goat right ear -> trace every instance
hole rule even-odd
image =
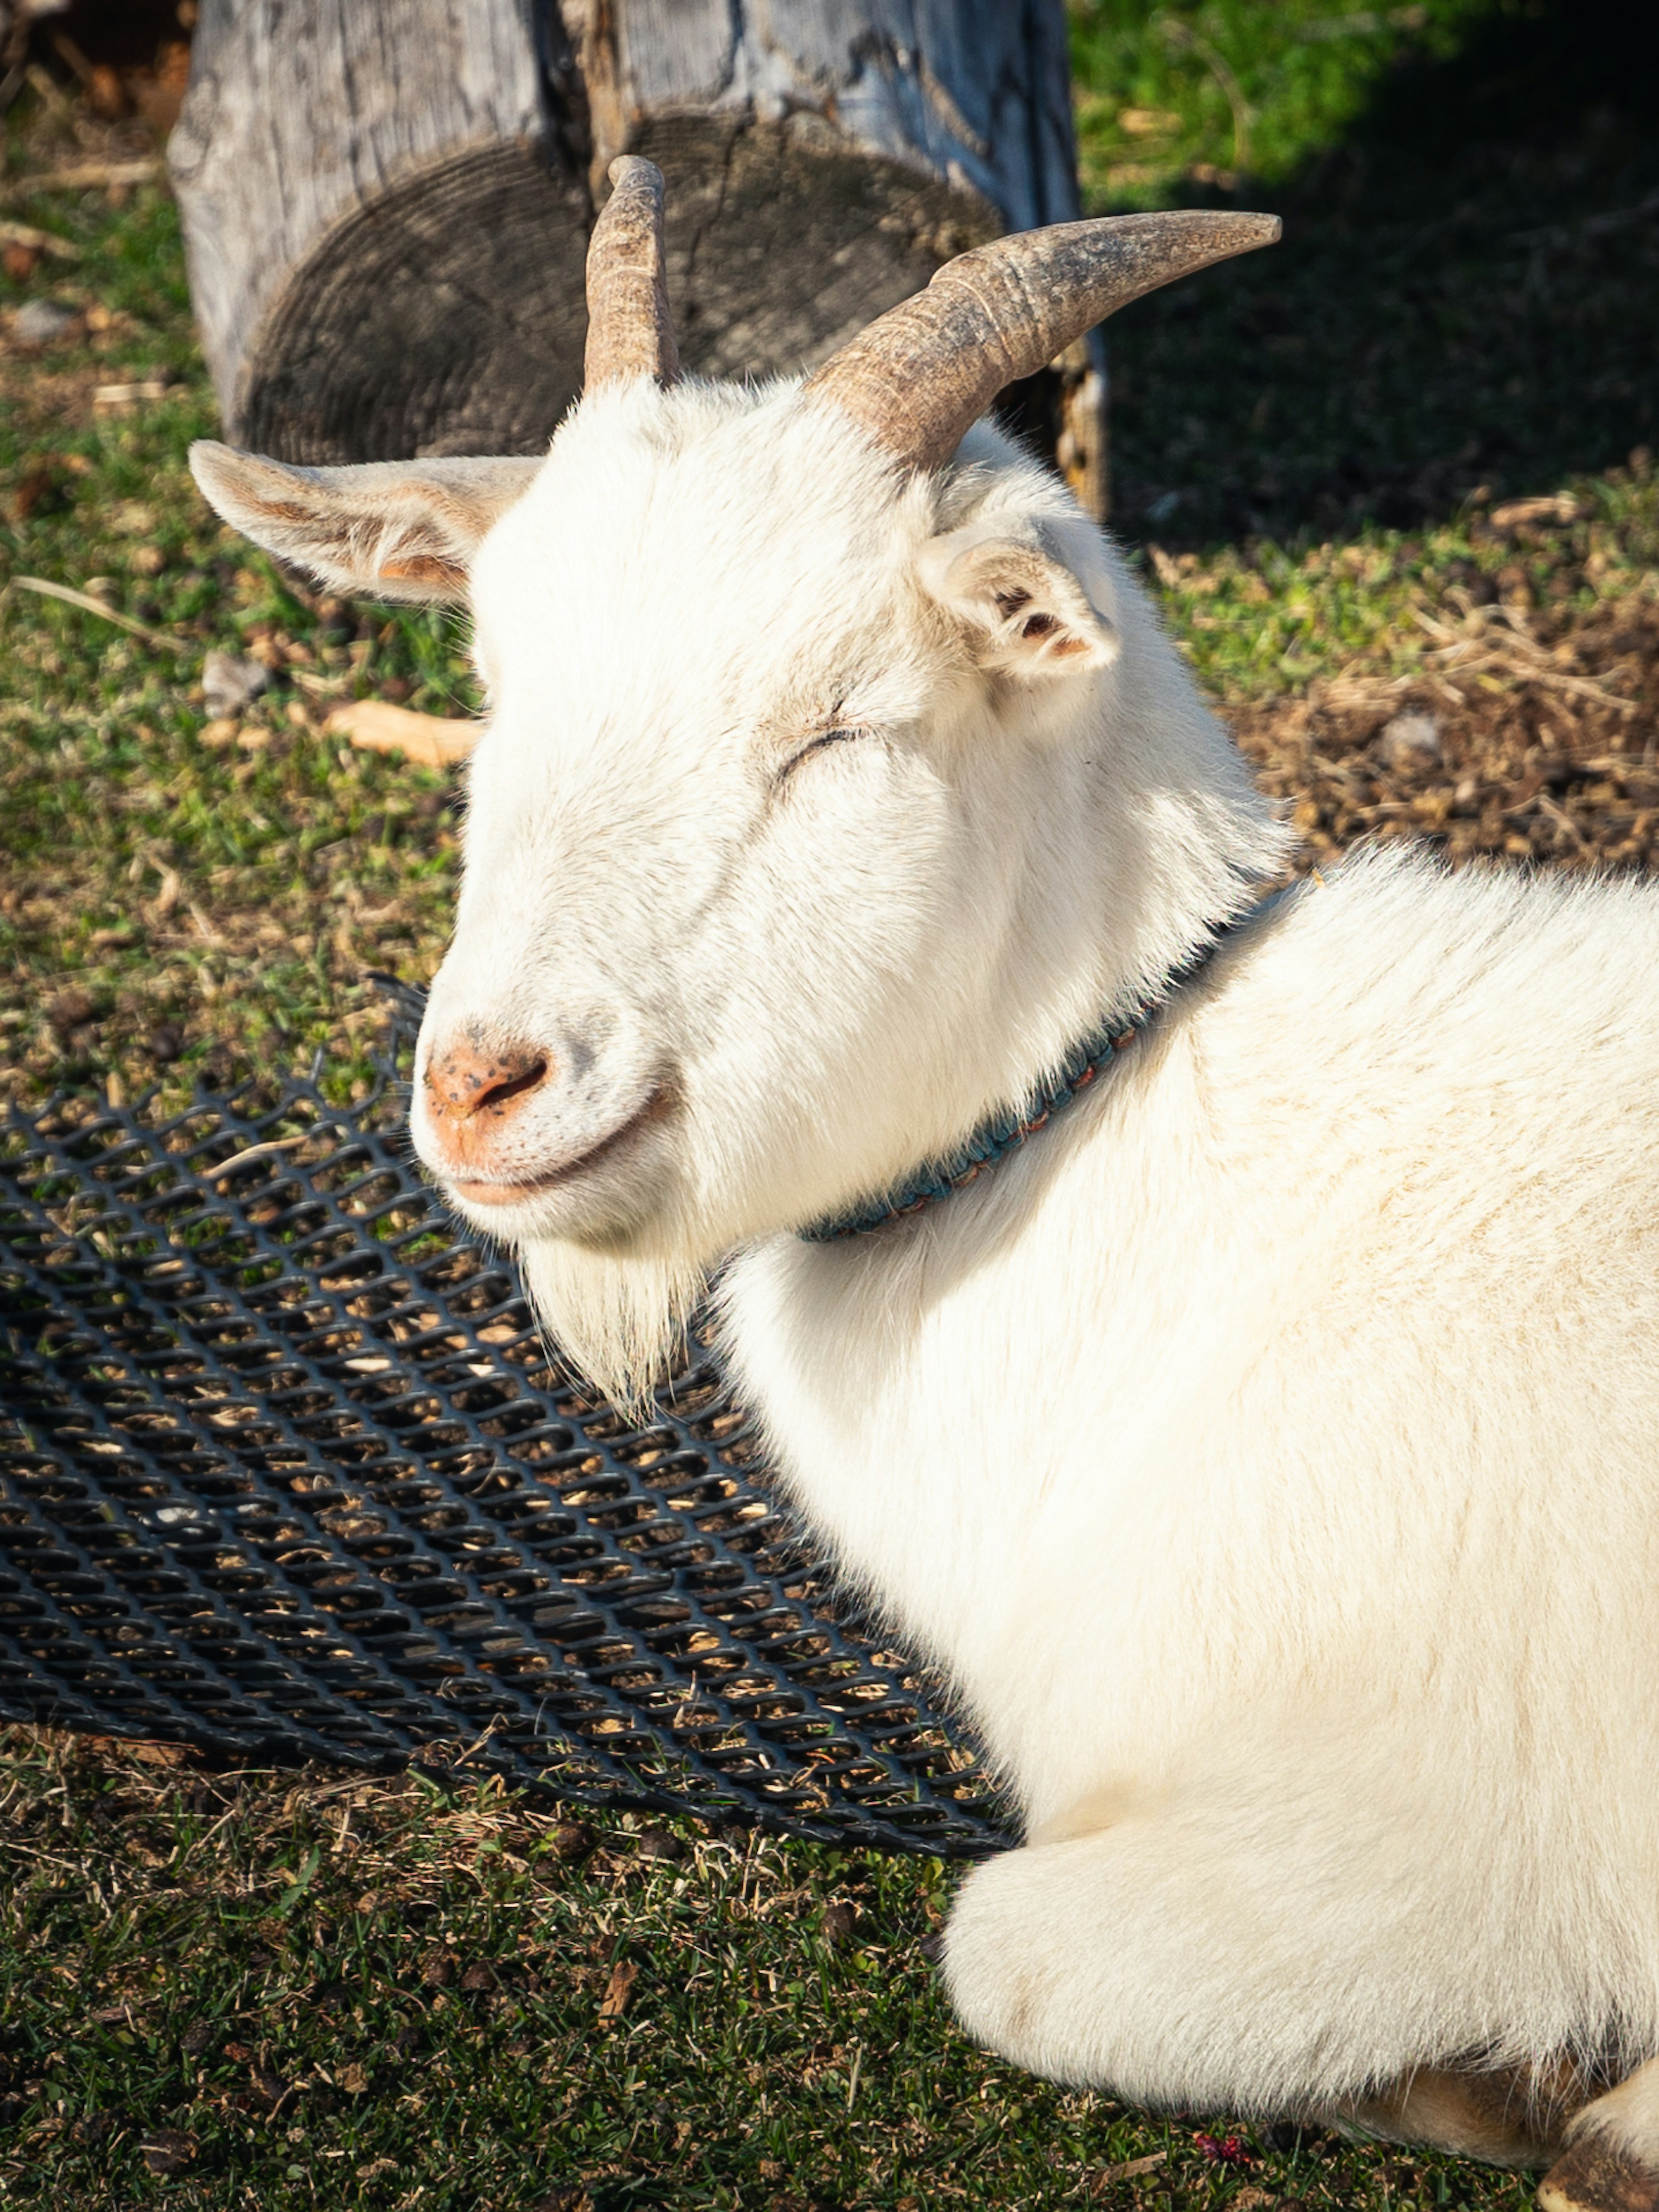
[[[1077,577],[1060,558],[1039,543],[986,535],[975,525],[933,539],[921,550],[920,579],[939,604],[965,624],[981,665],[1031,683],[1109,666],[1118,655],[1119,641],[1114,626],[1092,604]]]
[[[190,464],[197,483],[219,516],[264,550],[313,574],[332,591],[417,603],[464,604],[475,553],[493,524],[525,494],[543,465],[538,458],[451,459],[313,468],[285,465],[202,440],[190,449]]]

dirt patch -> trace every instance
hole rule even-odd
[[[1659,606],[1638,598],[1553,635],[1500,608],[1450,607],[1429,629],[1441,634],[1424,672],[1392,678],[1337,678],[1314,684],[1302,696],[1238,707],[1229,720],[1266,789],[1285,801],[1303,841],[1304,869],[1364,838],[1425,838],[1456,864],[1479,855],[1534,860],[1570,867],[1653,866],[1659,817]]]

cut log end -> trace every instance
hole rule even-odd
[[[586,195],[550,173],[532,149],[513,146],[475,149],[410,177],[337,222],[291,273],[271,306],[243,364],[229,429],[234,442],[288,461],[317,465],[441,455],[532,454],[542,451],[580,383],[585,317],[570,308],[581,296],[589,220]]]
[[[763,39],[717,0],[607,0],[606,8],[526,12],[513,0],[287,0],[276,14],[234,0],[202,0],[189,97],[168,153],[186,234],[193,302],[229,438],[284,460],[312,464],[541,452],[581,386],[586,325],[583,267],[612,160],[655,161],[666,179],[665,276],[681,361],[688,373],[732,380],[811,370],[957,255],[999,235],[1076,215],[1063,0],[987,14],[969,41],[931,18],[919,45],[895,46],[869,0],[829,10],[772,11]],[[772,88],[747,105],[728,95],[748,82]],[[1080,492],[1100,474],[1079,462],[1069,471]]]
[[[583,301],[589,218],[586,197],[522,147],[477,149],[409,178],[338,222],[291,271],[244,361],[228,432],[234,442],[285,460],[316,465],[430,455],[539,453],[581,387],[587,323]],[[638,147],[665,173],[667,283],[683,365],[689,373],[733,378],[817,365],[876,316],[925,283],[942,260],[996,234],[996,213],[977,198],[838,144],[825,130],[683,117],[649,126]]]

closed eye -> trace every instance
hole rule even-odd
[[[866,726],[841,726],[821,732],[801,748],[785,765],[779,774],[778,781],[782,782],[809,758],[831,746],[866,738],[872,734]]]

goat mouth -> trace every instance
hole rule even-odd
[[[647,1126],[665,1117],[675,1103],[671,1089],[665,1085],[656,1086],[636,1111],[585,1152],[543,1174],[482,1181],[445,1176],[451,1194],[471,1206],[487,1207],[513,1205],[558,1191],[597,1166],[605,1164]]]

